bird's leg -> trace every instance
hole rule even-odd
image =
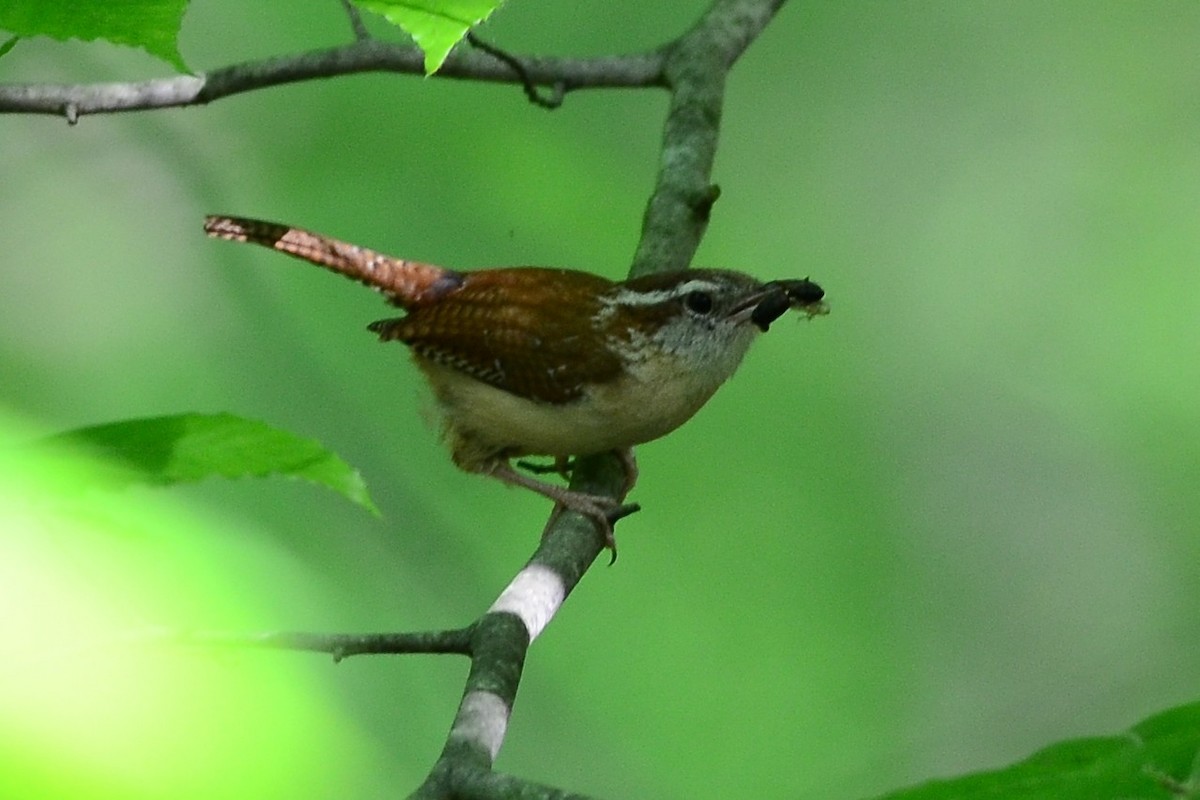
[[[555,457],[553,464],[541,464],[521,459],[516,462],[516,466],[534,475],[557,474],[568,480],[575,466],[575,460],[567,457]],[[639,475],[635,454],[632,448],[611,451],[620,461],[625,477],[619,497],[623,500],[635,486]]]
[[[541,464],[522,459],[516,461],[516,466],[534,475],[557,474],[568,480],[574,467],[574,460],[563,456],[557,456],[551,464]]]
[[[517,471],[503,458],[495,458],[480,466],[478,471],[492,476],[510,485],[521,486],[554,501],[556,505],[543,536],[564,509],[573,511],[591,520],[597,527],[604,538],[605,546],[611,550],[615,562],[616,548],[613,527],[616,521],[641,509],[637,504],[625,504],[606,496],[576,491],[542,481]],[[626,486],[630,485],[628,467],[626,473]]]
[[[632,448],[625,448],[625,449],[614,451],[622,466],[624,471],[625,479],[622,490],[619,496],[623,500],[632,490],[636,484],[639,474],[635,453]]]

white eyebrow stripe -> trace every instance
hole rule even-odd
[[[606,296],[603,301],[607,304],[634,305],[653,305],[677,298],[694,291],[712,291],[719,288],[718,284],[711,281],[700,279],[693,279],[669,289],[663,289],[645,292],[641,292],[622,287],[615,295]]]

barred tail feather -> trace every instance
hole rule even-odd
[[[258,244],[313,263],[377,289],[396,305],[406,309],[420,304],[422,300],[436,298],[461,285],[461,274],[437,266],[394,258],[359,246],[291,226],[253,219],[216,215],[206,216],[204,227],[206,233],[214,238]]]

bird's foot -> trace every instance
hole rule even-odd
[[[565,511],[573,511],[592,521],[604,539],[604,547],[611,551],[610,566],[617,560],[617,550],[614,531],[616,522],[640,510],[640,505],[636,503],[625,504],[605,496],[565,490],[555,500],[555,505],[542,534],[543,539],[548,535],[561,514]]]

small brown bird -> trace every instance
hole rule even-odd
[[[262,245],[317,264],[377,289],[407,314],[368,325],[383,341],[398,340],[408,345],[439,401],[454,462],[458,467],[530,489],[594,521],[615,556],[612,523],[638,507],[620,505],[638,477],[632,447],[665,435],[689,419],[734,372],[757,334],[793,307],[810,316],[827,312],[822,288],[805,278],[764,282],[735,271],[696,269],[650,275],[617,282],[578,270],[527,267],[499,268],[462,272],[392,257],[287,225],[227,216],[208,216],[204,228],[211,237]],[[626,481],[620,500],[574,491],[519,472],[510,459],[530,455],[551,456],[559,472],[567,472],[570,457],[615,451],[625,465]]]

